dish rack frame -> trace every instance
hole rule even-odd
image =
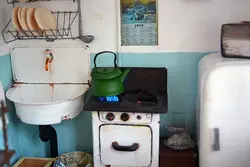
[[[7,3],[10,4],[20,3],[19,0],[6,0]],[[26,0],[28,1],[24,3],[28,3],[40,1],[55,1],[53,0]],[[77,0],[70,0],[74,2]]]
[[[79,39],[85,43],[91,43],[95,37],[91,35],[83,35],[82,31],[82,27],[81,6],[81,0],[66,0],[68,1],[72,1],[77,4],[77,11],[58,11],[52,12],[56,17],[57,24],[57,28],[55,29],[43,30],[32,30],[24,31],[26,30],[19,31],[13,28],[11,30],[12,19],[9,20],[7,24],[2,31],[2,33],[3,39],[5,43],[9,43],[18,40],[33,40],[31,39],[40,40],[45,40],[48,42],[54,42],[55,40],[62,39],[69,39],[73,40],[75,39]],[[78,22],[78,26],[79,36],[73,36],[71,27],[77,20]],[[19,0],[6,0],[7,4],[12,4],[14,8],[16,3],[19,3]],[[24,3],[30,3],[42,1],[57,1],[55,0],[28,0],[28,1]],[[59,23],[63,23],[61,27],[58,27]],[[59,17],[63,19],[59,20]],[[7,39],[8,36],[11,39]],[[78,15],[78,20],[77,18]]]
[[[6,0],[7,3],[10,4],[20,3],[19,0]],[[27,3],[39,1],[52,1],[50,0],[26,0],[28,1],[24,3]]]

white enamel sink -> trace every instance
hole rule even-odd
[[[8,99],[14,102],[16,110],[17,115],[21,120],[23,122],[28,124],[39,125],[46,125],[57,124],[64,120],[71,119],[77,116],[82,111],[84,103],[84,93],[88,90],[88,85],[84,84],[56,84],[52,85],[46,84],[16,84],[7,91],[6,95]]]

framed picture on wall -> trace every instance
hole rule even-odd
[[[157,4],[157,0],[120,0],[121,16],[121,45],[124,46],[141,46],[145,45],[154,46],[158,45],[158,19]]]

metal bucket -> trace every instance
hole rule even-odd
[[[169,148],[176,150],[184,150],[192,148],[194,148],[195,144],[193,140],[191,138],[189,134],[189,128],[187,124],[188,124],[188,118],[186,114],[185,113],[181,113],[175,112],[176,113],[172,113],[172,115],[176,114],[177,115],[181,115],[185,117],[185,125],[176,125],[172,123],[172,116],[170,116],[169,124],[167,125],[166,126],[168,131],[169,137],[163,141],[164,145]]]
[[[94,167],[93,162],[93,157],[89,154],[85,152],[75,151],[76,152],[71,152],[63,154],[60,156],[47,163],[44,167]]]

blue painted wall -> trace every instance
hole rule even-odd
[[[13,103],[12,103],[9,101],[7,101],[7,105],[10,112],[8,114],[8,119],[10,123],[8,125],[8,135],[9,145],[11,149],[12,149],[18,145],[17,131],[18,127],[16,124],[17,120],[18,120],[16,116],[15,116]],[[12,85],[12,73],[11,68],[10,57],[8,56],[4,56],[0,57],[0,80],[3,86],[5,91]],[[4,147],[2,133],[2,131],[0,131],[1,132],[0,143],[0,148],[3,149]],[[19,155],[19,148],[15,148],[16,152],[16,154],[14,158],[13,157],[13,162]]]
[[[169,113],[174,112],[185,112],[188,116],[188,123],[192,128],[192,134],[194,134],[195,128],[195,116],[197,88],[197,69],[199,60],[208,53],[149,53],[145,54],[123,53],[119,55],[120,66],[159,67],[167,67],[168,73]],[[10,124],[8,126],[8,133],[10,141],[10,147],[16,149],[17,153],[15,157],[11,160],[15,161],[22,156],[37,157],[44,157],[49,156],[49,145],[41,142],[38,136],[39,136],[38,128],[39,127],[25,124],[18,120],[15,114],[14,108],[12,103],[8,102],[8,105],[10,112],[8,116],[10,120]],[[91,117],[91,113],[87,112],[82,112],[79,116],[74,119],[69,121],[65,121],[62,123],[54,126],[57,131],[59,143],[59,153],[62,153],[77,150],[83,150],[88,152],[92,152],[92,140]],[[12,84],[11,64],[9,56],[0,57],[0,79],[4,86],[6,91]],[[166,130],[164,127],[168,122],[169,114],[161,115],[161,136],[166,136]],[[103,65],[112,65],[112,56],[108,55],[107,56],[98,58],[98,64]],[[184,118],[179,117],[174,120],[184,123]],[[3,147],[1,144],[2,138],[0,138],[0,146]],[[91,55],[92,61],[94,55]]]

